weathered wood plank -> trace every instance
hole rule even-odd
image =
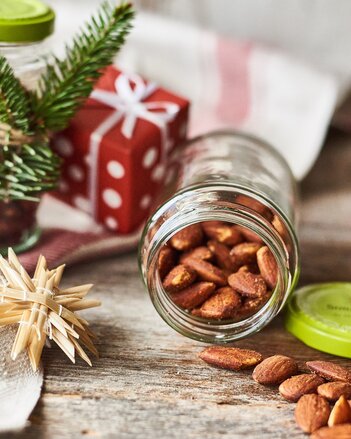
[[[203,345],[174,333],[161,319],[153,308],[139,278],[135,252],[125,256],[79,266],[67,271],[66,279],[67,285],[90,281],[96,284],[92,294],[103,301],[101,309],[84,312],[98,336],[98,346],[101,356],[91,368],[79,361],[73,366],[55,346],[44,353],[45,385],[42,398],[31,418],[32,424],[21,434],[3,435],[4,439],[57,439],[95,437],[108,438],[190,438],[194,439],[245,438],[305,438],[293,421],[294,404],[289,404],[278,395],[276,390],[258,385],[251,378],[249,372],[234,373],[209,367],[196,357]],[[349,280],[351,264],[351,187],[349,179],[351,166],[351,138],[333,133],[317,165],[302,186],[303,196],[301,234],[303,265],[302,283],[326,280]],[[348,360],[335,358],[306,347],[284,331],[281,316],[260,333],[238,342],[238,346],[256,349],[266,355],[281,353],[293,355],[302,366],[305,360],[327,358],[345,365],[351,364]]]

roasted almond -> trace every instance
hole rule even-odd
[[[343,395],[347,398],[351,398],[351,384],[346,382],[340,382],[336,381],[334,382],[330,382],[320,385],[317,390],[320,395],[331,401],[335,401],[337,400]]]
[[[245,297],[242,299],[242,303],[241,307],[237,310],[236,315],[239,319],[243,319],[248,317],[252,315],[262,308],[263,306],[268,300],[270,296],[269,294],[264,295],[266,296],[256,297],[258,298]]]
[[[335,425],[351,423],[351,409],[349,404],[347,400],[343,394],[336,402],[330,414],[330,416],[328,422],[328,426],[331,427]]]
[[[251,350],[230,347],[218,346],[210,346],[203,350],[199,355],[200,358],[207,363],[221,368],[233,370],[237,371],[243,369],[253,367],[262,361],[263,358],[261,354],[255,351]]]
[[[214,240],[210,240],[207,244],[210,251],[212,252],[219,267],[225,270],[229,270],[231,272],[234,270],[235,266],[232,259],[230,255],[230,252],[227,246],[221,243]]]
[[[199,246],[181,255],[180,260],[181,264],[185,262],[187,258],[192,258],[199,259],[207,261],[209,261],[213,258],[213,254],[207,246]]]
[[[210,282],[214,282],[216,285],[223,286],[227,285],[227,279],[225,275],[222,270],[210,263],[199,259],[191,258],[187,258],[184,262],[186,266],[195,271],[202,280]]]
[[[181,251],[186,251],[202,244],[203,234],[202,228],[200,224],[193,224],[181,230],[174,235],[169,241],[171,246],[175,249]]]
[[[262,297],[266,295],[267,291],[267,287],[265,282],[263,278],[259,275],[255,275],[249,272],[241,271],[236,272],[238,273],[234,273],[228,277],[228,282],[231,287],[243,295],[255,298],[256,297]]]
[[[272,218],[272,214],[269,208],[259,201],[245,195],[238,195],[236,198],[236,202],[245,206],[253,210],[257,213],[263,216],[270,221]]]
[[[215,294],[204,302],[201,307],[200,310],[196,310],[195,315],[210,319],[228,319],[234,316],[236,311],[241,304],[241,299],[239,294],[230,287],[224,287],[217,290]]]
[[[333,427],[329,428],[330,427],[324,427],[316,431],[312,434],[310,438],[313,439],[350,439],[351,437],[351,424],[344,424],[342,425],[337,425]]]
[[[315,393],[317,389],[317,387],[324,383],[324,379],[314,374],[301,374],[292,377],[282,382],[279,387],[279,391],[282,396],[289,401],[294,402],[299,401],[300,397],[306,394]]]
[[[256,255],[257,251],[261,248],[261,244],[253,242],[245,242],[235,246],[231,249],[230,254],[234,264],[237,266],[254,263],[256,262]]]
[[[191,285],[196,279],[196,275],[195,271],[188,267],[184,265],[180,264],[175,267],[168,273],[163,282],[163,286],[167,292],[176,292],[181,290]]]
[[[171,294],[172,301],[182,308],[190,310],[201,305],[205,301],[214,293],[216,286],[214,283],[208,282],[197,282],[179,292]]]
[[[346,382],[351,383],[351,372],[346,368],[331,362],[323,361],[311,361],[306,363],[307,367],[312,371],[317,374],[323,377],[329,381],[342,381]]]
[[[330,407],[326,399],[319,395],[313,394],[309,394],[301,397],[297,403],[295,411],[295,418],[297,423],[302,430],[307,433],[311,433],[326,425],[328,421],[330,413]]]
[[[158,262],[158,268],[160,277],[163,281],[164,278],[171,269],[175,266],[176,262],[176,252],[171,248],[167,246],[163,246],[165,247],[162,247],[159,253]]]
[[[202,223],[203,229],[206,235],[210,238],[227,245],[232,246],[242,242],[242,236],[240,232],[236,228],[236,227],[228,224],[217,221],[210,221]]]
[[[257,252],[257,262],[261,275],[267,284],[269,288],[274,289],[277,283],[278,273],[278,269],[276,261],[273,255],[267,246],[265,246],[260,248]]]
[[[253,372],[253,379],[257,382],[261,384],[270,385],[274,385],[282,383],[282,382],[298,372],[298,366],[295,360],[289,357],[281,355],[275,355],[265,359],[257,366]]]

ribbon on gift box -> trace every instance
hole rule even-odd
[[[126,138],[131,139],[138,119],[143,119],[153,124],[159,128],[161,137],[161,163],[165,160],[169,146],[168,133],[168,123],[174,119],[180,108],[179,105],[172,102],[164,101],[145,102],[143,101],[156,91],[157,87],[156,83],[145,83],[139,75],[120,73],[115,82],[115,92],[108,91],[100,89],[95,89],[92,93],[90,97],[116,110],[97,127],[90,137],[89,153],[90,159],[89,192],[91,204],[91,213],[96,219],[97,215],[98,160],[100,145],[103,138],[116,124],[123,120],[121,127],[121,132]]]

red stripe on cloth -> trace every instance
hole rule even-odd
[[[247,118],[250,110],[250,63],[249,63],[252,50],[252,44],[245,42],[237,42],[224,38],[217,39],[217,60],[219,69],[220,81],[220,94],[217,106],[217,114],[219,119],[224,123],[230,126],[238,126]]]
[[[61,263],[71,256],[75,252],[85,245],[114,236],[114,235],[108,232],[104,232],[100,234],[92,233],[81,233],[58,229],[51,229],[44,232],[38,245],[31,250],[19,256],[21,262],[30,273],[34,270],[38,258],[41,254],[44,255],[48,263],[49,267],[54,267],[57,263]]]

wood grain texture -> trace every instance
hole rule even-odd
[[[58,348],[47,349],[44,354],[45,384],[41,400],[31,417],[31,423],[22,434],[3,435],[2,439],[127,438],[213,439],[252,438],[305,438],[293,420],[294,405],[283,400],[275,389],[261,386],[253,381],[249,372],[231,372],[210,367],[196,357],[203,345],[178,335],[164,323],[153,308],[139,277],[135,253],[124,256],[79,266],[67,271],[65,279],[67,285],[90,281],[96,284],[91,297],[102,299],[103,305],[100,309],[85,311],[85,315],[98,336],[98,346],[101,356],[90,368],[78,360],[76,365],[72,365]],[[351,138],[332,132],[318,163],[302,186],[301,242],[303,261],[303,274],[301,283],[329,280],[350,280],[351,256]],[[350,365],[350,361],[330,356],[304,346],[285,331],[280,317],[260,333],[236,343],[237,346],[260,350],[265,356],[278,353],[294,356],[302,366],[305,360],[330,359],[344,365]]]

